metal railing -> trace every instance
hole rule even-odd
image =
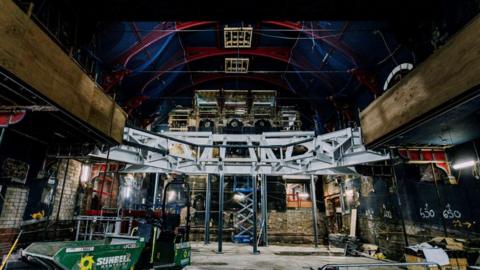
[[[432,269],[429,267],[434,266],[438,270],[442,269],[438,263],[432,262],[416,262],[412,263],[363,263],[341,264],[327,264],[320,267],[316,270],[327,270],[345,268],[367,269],[370,268],[385,269],[390,268],[407,269],[412,266],[423,267],[426,269]],[[312,270],[316,269],[311,267],[310,269]]]
[[[128,223],[128,229],[126,234],[130,235],[132,228],[133,217],[120,217],[98,216],[76,216],[75,219],[77,223],[76,226],[76,233],[75,240],[89,240],[101,238],[105,238],[107,234],[120,233],[116,228],[120,228],[123,223]]]

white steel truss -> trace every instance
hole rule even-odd
[[[109,154],[98,150],[91,154],[93,157],[105,158],[128,163],[138,167],[148,166],[155,172],[171,172],[191,174],[251,175],[255,174],[276,175],[296,175],[355,174],[354,165],[386,160],[390,158],[388,153],[383,153],[367,150],[362,142],[360,128],[349,128],[317,136],[312,132],[298,131],[276,132],[268,132],[261,134],[213,134],[209,132],[169,132],[157,133],[131,128],[124,128],[124,144],[111,148]]]

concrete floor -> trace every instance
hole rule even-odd
[[[185,268],[189,270],[206,269],[222,270],[233,269],[241,269],[245,270],[258,269],[269,269],[273,270],[294,269],[316,269],[326,264],[345,263],[369,263],[380,262],[372,259],[361,257],[343,257],[343,249],[322,247],[316,248],[309,246],[293,245],[295,246],[285,246],[271,245],[267,247],[259,247],[260,254],[256,255],[252,255],[252,246],[243,244],[223,243],[223,254],[216,254],[217,244],[213,243],[206,245],[200,242],[192,242],[192,264]]]

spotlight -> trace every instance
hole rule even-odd
[[[475,161],[474,160],[470,160],[468,161],[457,163],[453,165],[453,169],[457,170],[460,169],[474,166],[475,165]]]
[[[237,202],[240,202],[244,201],[246,196],[244,194],[240,193],[236,193],[235,195],[234,193],[233,200]]]
[[[168,191],[166,195],[167,195],[167,202],[171,202],[175,201],[177,197],[177,193],[174,191]]]
[[[80,179],[82,183],[86,183],[90,178],[91,170],[91,166],[92,165],[83,163],[81,166],[81,174]]]
[[[299,193],[298,196],[300,199],[304,200],[309,198],[309,194],[305,192],[301,193]]]

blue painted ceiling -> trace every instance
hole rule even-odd
[[[328,124],[336,125],[339,116],[347,111],[355,117],[358,112],[383,92],[383,85],[389,74],[398,64],[407,63],[416,64],[415,54],[404,45],[398,42],[389,24],[377,21],[333,21],[273,22],[265,21],[223,22],[111,22],[98,25],[95,46],[91,47],[92,52],[102,63],[102,83],[107,90],[115,93],[118,103],[123,106],[132,118],[144,123],[165,118],[166,113],[174,106],[180,104],[187,106],[191,105],[191,97],[194,89],[274,89],[279,91],[280,103],[299,106],[305,118],[311,120],[307,125],[324,127]],[[252,49],[224,49],[223,30],[225,26],[253,26]],[[223,73],[225,56],[249,57],[250,61],[249,73],[240,75]],[[272,57],[276,52],[285,53],[278,57]],[[195,58],[196,54],[208,55],[204,57]],[[213,53],[222,51],[220,55]]]

